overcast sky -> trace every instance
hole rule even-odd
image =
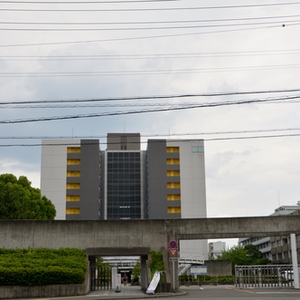
[[[0,1],[0,147],[0,172],[26,176],[36,188],[40,185],[41,138],[46,137],[60,137],[99,138],[104,144],[107,132],[140,132],[144,140],[157,137],[179,139],[192,138],[205,140],[205,156],[208,217],[266,216],[272,213],[279,205],[295,205],[300,198],[300,146],[299,73],[300,41],[299,37],[300,21],[300,1],[264,0],[219,1],[215,0],[141,1],[63,1],[28,1]],[[60,103],[69,100],[86,100],[105,99],[109,101]],[[129,100],[130,97],[149,97],[149,99]],[[42,120],[59,116],[62,120]],[[126,98],[122,101],[111,101],[117,98]],[[43,100],[44,104],[29,103]],[[158,95],[170,98],[157,99]],[[46,103],[52,100],[59,101],[55,103]],[[26,104],[14,104],[22,101]]]

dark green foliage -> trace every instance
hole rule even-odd
[[[165,269],[165,267],[163,257],[163,253],[161,252],[157,252],[153,250],[150,251],[151,254],[150,259],[150,264],[149,262],[151,272],[151,276],[152,278],[155,272],[156,271],[164,271]]]
[[[78,249],[71,248],[51,249],[46,249],[42,248],[38,249],[18,249],[16,250],[0,248],[0,286],[9,285],[29,286],[40,285],[67,284],[79,284],[84,283],[87,264],[85,251]]]
[[[234,276],[214,276],[202,275],[198,275],[196,279],[194,276],[195,275],[183,275],[181,276],[180,276],[179,280],[182,285],[191,284],[210,284],[214,283],[219,284],[233,284],[234,282]]]
[[[39,189],[31,187],[31,182],[24,176],[20,176],[18,180],[14,175],[10,174],[2,174],[0,177],[0,219],[25,219],[48,220],[53,220],[56,214],[55,208],[51,201],[44,196],[42,197]]]
[[[217,258],[220,260],[231,260],[232,262],[232,271],[234,275],[235,269],[235,265],[264,265],[269,263],[270,261],[267,259],[262,258],[262,255],[260,251],[253,245],[246,245],[245,247],[239,246],[235,246],[230,249],[226,251],[223,251],[221,255]]]

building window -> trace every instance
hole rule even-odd
[[[170,201],[180,201],[181,197],[180,198],[180,194],[168,194],[167,196],[167,200]]]
[[[167,213],[168,212],[170,214],[180,214],[181,212],[181,208],[179,207],[168,207]]]
[[[180,182],[167,182],[167,188],[169,189],[180,188]]]
[[[180,171],[178,170],[167,170],[166,174],[168,178],[169,177],[180,176]]]
[[[167,153],[179,153],[179,147],[167,147],[166,150]]]
[[[79,165],[80,163],[80,159],[67,159],[67,165]]]
[[[80,196],[78,195],[67,195],[66,197],[66,201],[69,202],[79,202],[80,200]]]
[[[68,147],[67,149],[67,153],[80,153],[81,152],[81,148],[79,147]]]
[[[192,153],[204,153],[204,147],[202,146],[192,146]]]
[[[80,171],[67,171],[67,177],[80,177]]]
[[[68,215],[72,214],[72,215],[76,214],[80,214],[80,208],[66,208],[66,214]]]
[[[176,165],[180,164],[180,162],[179,158],[167,158],[166,160],[166,164],[171,165],[175,165],[176,163]]]
[[[80,189],[80,183],[67,183],[66,188],[69,189]]]

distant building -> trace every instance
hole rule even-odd
[[[244,246],[251,244],[255,246],[262,254],[263,258],[269,259],[272,263],[277,264],[291,264],[290,237],[261,237],[239,238],[239,245]],[[281,206],[274,210],[276,211],[270,216],[285,216],[291,214],[300,214],[300,200],[297,205],[293,205]],[[298,251],[300,254],[300,236],[297,236],[297,245]]]
[[[214,259],[218,258],[218,256],[222,255],[222,251],[223,253],[226,249],[226,242],[218,241],[216,242],[210,242],[208,245],[208,254],[209,258]]]
[[[204,158],[204,140],[148,140],[146,150],[141,150],[140,133],[108,133],[107,138],[107,145],[106,150],[100,150],[99,140],[43,140],[42,147],[41,178],[41,188],[42,194],[48,197],[56,207],[57,213],[56,219],[78,220],[119,219],[154,219],[203,218],[207,217],[206,210],[205,173]],[[200,240],[193,240],[180,242],[180,256],[184,258],[207,259],[207,242]]]

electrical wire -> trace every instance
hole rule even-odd
[[[42,31],[40,32],[47,31],[53,31],[57,32],[68,31],[123,31],[156,30],[169,30],[188,29],[211,28],[238,27],[242,27],[242,25],[244,30],[248,26],[254,26],[269,25],[267,26],[273,25],[282,26],[284,22],[274,21],[267,22],[246,23],[226,24],[216,24],[200,25],[178,26],[142,27],[129,27],[107,28],[81,28],[83,27],[77,28],[28,28],[22,27],[6,28],[0,27],[0,31]],[[290,21],[285,21],[283,26],[299,25],[300,21],[298,20],[294,20]]]
[[[144,138],[171,137],[187,136],[190,138],[194,136],[217,135],[221,135],[244,134],[251,134],[256,133],[254,134],[261,133],[259,134],[266,133],[280,132],[291,131],[300,131],[300,126],[295,128],[275,128],[271,129],[249,130],[227,131],[215,131],[205,132],[183,133],[171,133],[149,134],[142,134],[140,138]],[[84,135],[76,136],[72,135],[73,136],[16,136],[0,136],[0,140],[26,140],[53,139],[97,139],[106,138],[106,135]]]
[[[0,72],[0,77],[10,78],[21,77],[37,77],[41,78],[48,77],[85,77],[98,76],[96,77],[105,76],[120,76],[157,75],[166,75],[185,74],[204,73],[227,72],[255,71],[262,70],[268,70],[292,68],[299,68],[300,64],[287,64],[283,65],[275,65],[253,66],[229,67],[206,68],[196,69],[164,69],[158,70],[143,70],[107,71],[83,71],[73,72],[37,72],[33,73],[25,72]]]
[[[204,142],[223,141],[243,140],[260,139],[280,138],[295,137],[299,137],[300,133],[295,133],[293,134],[286,134],[268,135],[246,136],[229,137],[211,138],[201,138]],[[61,144],[63,143],[57,144],[54,143],[52,144],[32,143],[28,144],[0,144],[0,148],[17,147],[37,147],[46,146],[44,147],[51,146],[71,146],[72,142],[71,141],[67,144]],[[189,142],[195,140],[193,139],[172,139],[172,141],[177,142]],[[141,144],[145,144],[148,142],[144,141],[142,141],[138,143]],[[101,142],[101,144],[108,144],[105,142]],[[78,143],[74,143],[74,145],[78,146]]]
[[[199,35],[215,34],[226,33],[239,32],[253,30],[268,29],[275,28],[279,28],[281,27],[286,28],[285,24],[280,24],[282,25],[277,25],[261,26],[253,28],[232,29],[222,30],[210,31],[202,32],[182,33],[164,34],[156,35],[140,36],[128,37],[112,38],[92,40],[72,41],[53,42],[33,43],[11,44],[4,44],[0,45],[0,48],[15,47],[27,47],[38,46],[61,45],[79,44],[94,43],[106,42],[127,41],[131,41],[145,39],[167,38],[172,37],[190,36]],[[297,24],[290,24],[288,27],[300,25],[300,24],[296,23]]]
[[[175,111],[191,109],[202,108],[216,107],[236,105],[247,104],[260,103],[271,102],[275,99],[257,99],[255,100],[243,100],[235,101],[219,102],[200,104],[196,104],[188,106],[180,106],[172,105],[171,107],[163,108],[156,108],[141,110],[118,111],[110,112],[95,113],[83,114],[72,115],[60,116],[47,117],[33,118],[24,119],[8,120],[0,120],[0,124],[16,124],[36,122],[53,121],[64,120],[90,118],[110,116],[129,115],[135,114],[150,113],[158,112]],[[299,98],[299,96],[293,96]]]
[[[64,100],[60,99],[56,100],[46,100],[24,101],[21,100],[17,101],[1,101],[0,106],[5,105],[11,105],[32,104],[69,103],[82,103],[97,102],[101,102],[110,101],[108,102],[117,101],[133,101],[165,99],[178,99],[182,98],[205,97],[233,96],[246,95],[273,94],[291,93],[300,92],[300,88],[293,89],[268,90],[237,91],[224,92],[202,93],[186,94],[164,95],[137,96],[127,97],[104,98],[88,99],[74,99]],[[295,96],[289,96],[289,98],[284,98],[284,100],[290,100],[290,97],[298,97],[297,95]],[[283,100],[283,97],[278,99]]]
[[[97,8],[91,9],[43,9],[25,8],[27,9],[21,8],[4,8],[0,9],[0,11],[21,11],[23,12],[30,11],[41,12],[39,11],[56,12],[91,12],[91,11],[95,12],[99,11],[106,12],[125,12],[132,11],[130,12],[138,11],[136,12],[143,11],[167,11],[190,10],[205,10],[228,9],[246,8],[265,7],[270,7],[277,6],[281,7],[284,6],[288,6],[299,5],[300,2],[285,2],[283,3],[266,3],[254,4],[234,5],[230,5],[208,6],[186,7],[171,7],[149,8],[151,7],[145,8],[121,8],[99,9],[95,9]],[[84,2],[80,3],[78,1],[77,4],[87,4]],[[39,4],[45,4],[45,1]],[[46,4],[50,4],[54,2],[49,2]],[[71,1],[67,4],[73,4]],[[26,3],[21,1],[18,3]]]
[[[214,19],[209,19],[187,20],[180,20],[158,21],[140,21],[106,22],[36,22],[4,21],[0,21],[0,24],[5,25],[130,25],[153,24],[162,24],[185,23],[196,23],[217,22],[221,22],[244,21],[262,20],[273,19],[279,19],[296,18],[300,17],[300,14],[294,15],[288,15],[270,16],[254,17],[236,18]]]
[[[218,57],[257,56],[261,56],[280,55],[284,54],[295,55],[300,53],[300,49],[281,49],[277,50],[272,50],[250,51],[241,51],[219,52],[197,52],[175,53],[148,53],[142,54],[138,53],[128,54],[103,54],[99,55],[94,54],[86,55],[14,55],[16,56],[8,55],[0,55],[0,58],[9,61],[57,61],[64,60],[62,61],[87,60],[131,60],[154,59],[178,59],[193,58],[214,57]]]

